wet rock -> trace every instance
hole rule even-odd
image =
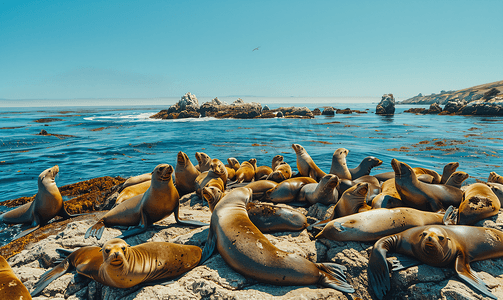
[[[322,115],[333,116],[335,115],[335,111],[333,107],[325,107],[322,113]]]
[[[314,116],[312,112],[306,107],[280,107],[280,108],[272,110],[272,111],[277,112],[281,112],[284,117],[291,118],[314,118]]]
[[[249,119],[254,118],[260,116],[262,111],[261,103],[250,102],[252,103],[243,103],[237,100],[241,99],[237,99],[233,104],[229,105],[222,105],[218,106],[218,111],[212,112],[206,111],[205,116],[208,116],[218,118],[228,118]]]
[[[353,111],[349,108],[345,108],[347,109],[336,109],[336,113],[339,114],[352,114]]]
[[[426,112],[428,114],[438,114],[442,112],[442,109],[438,103],[434,103],[432,104],[431,104],[429,108]]]
[[[395,111],[395,100],[393,96],[393,94],[386,94],[384,95],[383,95],[381,100],[379,104],[377,105],[376,110],[376,114],[389,115],[393,115]]]
[[[444,107],[442,114],[455,114],[459,112],[465,105],[466,107],[467,102],[463,100],[458,99],[454,99],[454,100],[447,102],[447,103]]]
[[[465,115],[489,115],[487,116],[496,115],[503,115],[503,96],[493,97],[491,100],[479,100],[470,102],[466,106],[462,108],[460,114]]]
[[[262,110],[262,112],[267,111],[269,111],[270,110],[268,106],[266,105],[265,105]]]
[[[312,111],[313,115],[317,116],[315,115],[321,115],[322,113],[319,108],[316,108]]]
[[[404,112],[409,113],[421,114],[425,114],[426,111],[428,111],[424,108],[411,108],[409,109],[404,111]]]
[[[162,110],[158,113],[149,118],[162,119],[168,119],[191,118],[199,118],[199,103],[197,97],[189,92],[182,97],[177,103],[173,105],[167,110]]]

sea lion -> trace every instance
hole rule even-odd
[[[452,173],[448,179],[444,184],[447,185],[459,188],[461,188],[462,184],[469,176],[466,172],[460,171],[454,171],[456,172]]]
[[[256,164],[257,162],[255,158],[251,159],[242,163],[241,162],[240,168],[236,171],[235,180],[236,183],[246,182],[250,182],[254,180],[257,167]]]
[[[177,155],[177,163],[175,167],[175,182],[176,188],[180,196],[182,196],[193,192],[196,190],[195,179],[199,176],[201,172],[196,169],[193,165],[188,156],[184,152],[180,151]],[[205,165],[200,165],[205,169]],[[200,156],[202,154],[198,152]],[[197,158],[197,152],[196,155]]]
[[[147,173],[143,174],[135,176],[129,178],[123,183],[119,192],[121,192],[126,188],[146,181],[150,181],[151,179],[151,173]]]
[[[490,182],[496,183],[503,184],[503,176],[501,176],[495,172],[490,172],[490,174],[487,181]]]
[[[148,180],[135,184],[136,185],[131,185],[123,189],[117,197],[115,202],[115,206],[125,201],[126,200],[131,198],[142,194],[150,187],[151,181],[152,180]]]
[[[71,253],[60,263],[56,267],[42,275],[32,291],[32,296],[39,294],[50,282],[64,274],[71,268],[75,268],[78,274],[83,275],[105,285],[118,288],[129,288],[142,283],[173,278],[185,273],[198,265],[201,259],[202,249],[196,246],[162,242],[149,242],[134,246],[129,246],[124,240],[116,238],[105,243],[103,247],[91,246],[83,247]]]
[[[346,241],[373,242],[383,237],[406,230],[413,227],[428,225],[443,225],[443,215],[438,213],[421,211],[412,208],[400,207],[402,208],[389,209],[383,208],[370,210],[334,219],[326,224],[316,238],[325,238],[337,241]]]
[[[212,161],[212,159],[206,154],[202,152],[196,152],[195,155],[197,162],[198,160],[198,165],[195,166],[196,169],[201,173],[209,170],[210,169],[210,165]]]
[[[341,178],[338,188],[340,194],[344,193],[347,189],[359,183],[367,182],[368,183],[373,185],[377,187],[380,187],[380,183],[378,179],[373,176],[369,175],[364,175],[354,180],[342,179]]]
[[[292,147],[296,154],[297,162],[297,168],[301,176],[310,177],[314,179],[318,182],[322,177],[327,174],[319,168],[314,162],[310,156],[305,149],[301,145],[297,144],[292,144]]]
[[[483,183],[475,183],[468,186],[464,192],[462,201],[459,206],[458,215],[458,222],[455,224],[464,225],[472,225],[481,220],[498,214],[501,207],[501,204],[498,198],[489,186]]]
[[[441,180],[441,177],[436,171],[429,169],[421,167],[414,167],[413,170],[417,177],[423,174],[432,176],[433,178],[432,184],[440,184]]]
[[[344,148],[340,148],[336,150],[335,150],[333,154],[331,168],[329,173],[337,175],[341,180],[344,179],[352,180],[352,176],[347,166],[346,158],[349,152],[350,151]]]
[[[287,231],[300,231],[304,229],[308,226],[307,219],[305,215],[295,210],[270,204],[249,202],[246,207],[250,221],[263,233]]]
[[[237,170],[238,170],[240,166],[240,165],[237,159],[233,157],[227,159],[228,163],[225,166],[227,170],[228,176],[228,180],[235,180],[236,169]]]
[[[256,168],[255,177],[255,179],[256,181],[266,179],[273,171],[270,167],[266,166],[260,166]]]
[[[273,245],[258,229],[250,220],[246,207],[247,203],[251,200],[252,190],[244,187],[232,190],[220,200],[213,211],[207,241],[203,250],[201,264],[211,256],[216,248],[224,260],[231,268],[243,275],[266,283],[278,285],[306,285],[315,284],[336,289],[345,292],[354,292],[353,288],[346,282],[344,273],[345,267],[334,263],[320,263],[316,264],[300,256],[280,250]]]
[[[502,208],[503,206],[503,184],[495,183],[488,182],[487,184],[491,187],[491,189],[498,198],[500,201]]]
[[[284,157],[281,155],[275,155],[272,160],[271,167],[273,171],[276,170],[277,166],[279,166],[283,161],[284,163]]]
[[[123,238],[131,236],[145,231],[148,226],[174,213],[176,222],[182,224],[202,226],[207,225],[206,223],[179,219],[179,194],[173,183],[172,177],[173,167],[168,164],[159,164],[154,170],[152,174],[151,187],[141,196],[136,196],[125,201],[108,212],[94,225],[89,228],[83,238],[93,236],[100,239],[104,230],[105,226],[137,226],[136,228],[125,231],[118,237]]]
[[[459,188],[441,184],[429,184],[418,181],[415,173],[410,166],[395,159],[393,159],[391,164],[395,172],[395,185],[398,192],[403,203],[407,206],[426,211],[439,211],[444,209],[451,205],[458,206],[461,202],[463,193]]]
[[[285,180],[278,184],[275,188],[268,190],[265,194],[263,199],[266,201],[285,203],[292,202],[296,200],[300,192],[301,188],[305,185],[309,183],[318,183],[313,178],[309,177],[296,177]]]
[[[395,179],[393,178],[387,180],[381,184],[381,192],[373,198],[371,203],[367,202],[367,204],[371,205],[372,209],[383,208],[392,208],[404,206],[400,199],[400,196],[397,191],[395,185]]]
[[[213,159],[210,165],[210,170],[202,173],[195,179],[196,194],[202,198],[202,189],[209,184],[213,186],[219,187],[224,192],[226,188],[227,178],[227,169],[221,161],[217,159]]]
[[[0,299],[9,300],[20,300],[25,299],[27,300],[32,299],[28,290],[24,285],[17,277],[14,273],[12,269],[3,256],[0,256]]]
[[[208,202],[208,206],[211,212],[213,211],[215,206],[218,202],[224,195],[225,193],[220,189],[214,186],[207,186],[202,189],[202,197],[200,197]]]
[[[275,188],[278,184],[277,182],[269,180],[259,180],[261,181],[257,181],[249,183],[248,184],[244,186],[253,190],[253,198],[257,200],[260,200],[268,190]]]
[[[66,219],[77,216],[79,215],[70,215],[65,209],[60,192],[55,182],[55,177],[59,171],[59,166],[56,165],[43,171],[38,178],[38,191],[33,201],[0,215],[0,221],[10,224],[27,223],[31,224],[32,227],[25,230],[13,237],[13,241],[28,234],[45,225],[49,221],[56,216],[60,216]]]
[[[454,173],[459,166],[459,163],[457,162],[453,162],[449,163],[444,166],[442,175],[440,183],[445,184],[448,180],[450,176]]]
[[[341,196],[335,207],[332,216],[330,217],[330,221],[336,218],[342,217],[371,209],[371,207],[367,205],[366,201],[366,197],[369,187],[369,183],[358,183],[358,184],[346,190]]]
[[[281,182],[292,177],[292,171],[291,166],[287,163],[283,161],[283,156],[278,155],[274,158],[278,157],[281,157],[281,161],[277,161],[275,162],[273,158],[273,172],[265,179],[270,180],[277,182]]]
[[[365,157],[357,167],[349,170],[351,174],[351,179],[354,179],[353,180],[365,175],[370,175],[371,169],[382,164],[383,161],[377,158],[372,156],[367,156],[369,157]]]
[[[439,183],[440,177],[435,171],[424,168],[419,167],[416,167],[412,168],[418,179],[419,180],[426,183]],[[383,182],[387,180],[391,179],[395,177],[395,172],[393,171],[391,172],[386,172],[378,174],[372,175],[375,177],[380,181]]]
[[[310,204],[321,203],[325,205],[328,205],[337,203],[339,194],[336,187],[339,183],[339,178],[335,175],[331,174],[327,174],[321,179],[319,183],[309,183],[303,186],[302,187],[298,196],[297,195],[297,200],[301,202],[309,202]]]
[[[387,252],[394,252],[411,256],[426,264],[437,267],[444,267],[454,263],[456,272],[462,281],[486,296],[497,299],[484,283],[470,267],[470,262],[494,258],[503,256],[503,233],[497,229],[459,225],[455,226],[435,225],[414,227],[402,232],[382,238],[376,242],[370,254],[368,272],[369,283],[378,299],[382,299],[385,294],[390,290],[390,280],[388,263],[386,259]],[[393,269],[394,271],[408,266],[404,265]]]

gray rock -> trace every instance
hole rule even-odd
[[[377,105],[376,110],[376,114],[389,115],[393,115],[395,111],[395,100],[393,96],[393,94],[386,94],[384,95],[383,95],[381,100],[379,104]]]
[[[333,107],[325,107],[322,113],[322,115],[334,116],[335,115],[335,111]]]

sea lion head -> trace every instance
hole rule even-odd
[[[459,166],[459,162],[451,162],[447,164],[444,167],[443,172],[448,172],[452,173],[456,171],[456,170]]]
[[[167,164],[158,164],[160,165],[156,166],[152,173],[152,180],[163,181],[168,181],[172,180],[173,167],[171,165]]]
[[[368,163],[373,167],[380,166],[383,162],[383,161],[375,157],[371,156],[364,158],[364,161]]]
[[[281,155],[277,155],[273,157],[272,161],[272,165],[271,165],[273,170],[275,170],[280,164],[280,163],[284,161],[284,157]]]
[[[233,157],[229,158],[228,157],[227,161],[230,167],[236,170],[239,169],[240,165],[239,161],[235,158]]]
[[[55,182],[55,178],[59,171],[59,166],[57,165],[54,166],[45,170],[39,175],[39,179],[38,180],[39,184],[48,184],[53,183]]]
[[[391,162],[392,167],[395,173],[395,177],[399,178],[402,177],[410,176],[413,172],[412,168],[408,165],[393,158]]]
[[[213,212],[214,208],[219,201],[223,196],[223,194],[222,190],[218,189],[219,188],[212,186],[208,186],[210,187],[204,187],[202,191],[203,198],[207,201],[211,212]]]
[[[257,167],[257,160],[254,158],[251,159],[247,161],[254,167],[252,168],[256,169]]]
[[[126,257],[126,254],[128,250],[129,245],[122,239],[114,238],[105,243],[102,248],[102,252],[104,263],[109,265],[115,268],[119,268],[127,270],[129,267],[129,263]]]
[[[460,184],[468,178],[469,176],[470,175],[465,172],[461,171],[457,171],[453,173],[452,173],[449,179],[452,179],[456,184]]]
[[[201,165],[203,165],[207,164],[211,159],[208,155],[202,152],[196,152],[195,155],[196,159],[201,167]]]
[[[177,164],[184,167],[187,166],[190,161],[188,157],[184,152],[180,151],[177,155]]]
[[[343,158],[347,157],[347,156],[349,152],[350,151],[344,148],[338,148],[338,149],[334,151],[333,156],[334,157],[339,158]]]
[[[265,179],[268,180],[274,181],[279,183],[280,182],[285,180],[286,179],[284,173],[279,170],[277,170],[268,175],[269,176]]]
[[[337,186],[339,183],[339,178],[337,175],[331,174],[327,174],[323,177],[322,177],[319,183],[321,185],[324,187],[324,190],[328,189],[332,190],[337,187]]]
[[[227,169],[226,169],[224,164],[218,159],[213,159],[211,162],[210,166],[210,170],[219,175],[224,175],[222,174],[227,173]]]
[[[420,234],[418,243],[419,249],[417,247],[413,247],[414,254],[421,260],[433,266],[444,266],[451,261],[453,256],[457,254],[453,250],[455,247],[452,241],[448,236],[447,232],[442,228],[438,226],[431,226],[425,228]]]
[[[292,146],[293,150],[297,153],[295,154],[300,154],[305,153],[305,151],[304,147],[299,144],[292,144]]]

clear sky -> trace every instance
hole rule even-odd
[[[215,97],[250,95],[273,97],[305,96],[332,97],[361,96],[379,97],[386,92],[402,98],[454,89],[461,89],[480,84],[503,80],[503,1],[440,1],[256,1],[91,1],[0,1],[0,98],[9,99],[124,98],[179,97],[189,91],[198,96]]]

